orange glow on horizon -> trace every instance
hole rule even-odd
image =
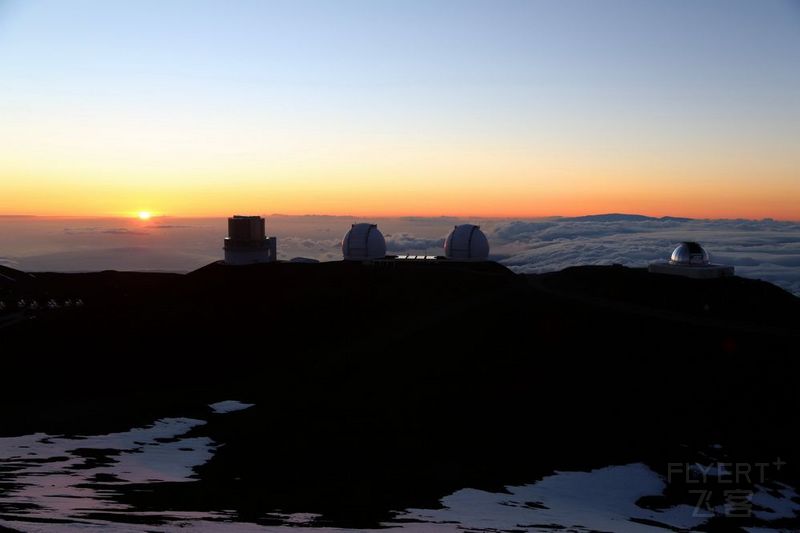
[[[504,198],[499,195],[484,193],[477,201],[454,203],[441,203],[433,199],[422,198],[415,202],[406,202],[407,208],[394,205],[382,205],[379,198],[351,203],[333,198],[317,199],[296,203],[247,197],[238,201],[233,200],[211,204],[174,201],[151,202],[165,205],[158,216],[150,211],[135,212],[132,216],[128,210],[107,210],[92,207],[67,209],[57,205],[37,206],[33,208],[0,211],[0,216],[26,215],[48,217],[104,217],[135,218],[142,222],[148,222],[156,217],[212,218],[229,216],[234,213],[297,216],[311,215],[334,216],[349,216],[362,218],[419,217],[502,218],[539,218],[557,216],[580,216],[611,213],[626,213],[657,217],[668,216],[702,219],[759,219],[770,218],[778,220],[800,221],[800,214],[794,203],[784,198],[754,198],[748,206],[715,205],[700,198],[684,198],[674,195],[659,199],[641,199],[632,197],[614,200],[598,196],[594,197],[543,195],[538,200],[521,197]]]
[[[697,218],[730,218],[800,220],[800,180],[793,180],[790,172],[775,172],[769,185],[748,178],[747,168],[738,175],[704,169],[694,172],[669,169],[638,179],[640,168],[609,165],[598,169],[555,161],[526,170],[522,164],[490,165],[471,160],[436,172],[417,173],[386,168],[356,168],[305,173],[287,172],[285,176],[265,178],[252,172],[243,172],[237,177],[182,173],[151,176],[146,180],[124,175],[112,180],[91,175],[78,179],[68,175],[14,173],[0,172],[0,215],[76,216],[89,217],[134,217],[144,221],[157,216],[188,217],[223,217],[235,213],[305,215],[310,214],[367,217],[421,216],[430,217],[528,218],[619,213]]]
[[[666,216],[697,218],[727,218],[800,220],[798,205],[793,199],[800,197],[800,193],[787,192],[775,194],[755,191],[744,201],[735,202],[729,196],[716,199],[702,192],[662,191],[652,195],[616,193],[609,187],[604,190],[576,193],[557,191],[528,192],[485,189],[451,194],[440,190],[427,191],[411,189],[385,195],[376,193],[346,194],[305,193],[296,195],[271,193],[267,191],[238,195],[231,191],[180,196],[148,194],[147,203],[159,206],[158,215],[151,211],[131,211],[125,207],[134,203],[122,196],[118,198],[84,198],[84,202],[64,202],[63,198],[47,201],[0,203],[0,215],[64,216],[69,217],[133,217],[145,222],[157,216],[186,217],[222,217],[237,213],[280,214],[293,216],[312,215],[379,217],[422,216],[427,217],[532,218],[554,216],[578,216],[608,213],[628,213],[659,217]]]

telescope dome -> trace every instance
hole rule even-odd
[[[697,242],[683,242],[676,247],[672,253],[670,260],[670,264],[687,265],[706,265],[710,264],[710,257],[707,251]]]
[[[344,236],[342,242],[342,251],[344,260],[362,260],[379,259],[385,257],[386,253],[386,243],[383,235],[378,229],[377,224],[363,223],[353,224]]]
[[[487,260],[489,253],[489,244],[485,234],[481,231],[479,226],[468,224],[456,225],[445,240],[445,256],[449,259],[462,260],[483,261]]]

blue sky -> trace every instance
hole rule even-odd
[[[236,165],[233,179],[245,184],[268,174],[276,190],[288,190],[290,182],[327,194],[336,194],[331,182],[352,171],[362,159],[388,192],[379,201],[390,202],[391,183],[436,184],[430,194],[445,190],[470,168],[494,168],[496,159],[511,161],[497,175],[499,185],[522,196],[551,190],[555,206],[568,201],[580,187],[598,187],[592,173],[623,177],[610,188],[620,191],[634,187],[646,210],[659,211],[653,195],[663,194],[665,174],[689,197],[698,193],[698,181],[708,180],[704,193],[723,183],[735,183],[736,193],[723,201],[747,207],[755,180],[768,194],[752,213],[787,217],[790,206],[774,203],[796,192],[796,143],[800,135],[800,2],[785,0],[741,1],[304,1],[106,1],[0,0],[0,117],[0,137],[14,154],[0,157],[0,180],[34,176],[43,186],[86,180],[85,190],[109,179],[108,202],[118,204],[152,195],[185,215],[192,210],[175,201],[176,191],[157,189],[167,173],[178,183],[206,179],[187,160],[213,174]],[[7,194],[30,204],[32,212],[54,212],[50,205],[36,203],[33,192],[16,187]],[[556,181],[557,167],[581,160],[586,164]],[[300,200],[287,191],[276,211],[289,211]],[[369,181],[364,177],[343,181],[346,189]],[[597,206],[626,207],[612,198]],[[150,188],[132,189],[130,180],[140,180]],[[494,179],[487,171],[470,179]]]

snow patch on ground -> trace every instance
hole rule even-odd
[[[445,530],[478,529],[501,530],[551,531],[555,525],[575,531],[603,530],[619,533],[662,532],[666,529],[634,522],[630,519],[653,521],[675,528],[689,529],[699,526],[706,519],[693,516],[694,507],[681,505],[662,511],[647,510],[637,506],[636,501],[643,496],[660,495],[666,487],[665,481],[644,464],[636,463],[622,466],[611,466],[587,472],[558,472],[532,485],[506,487],[510,494],[489,492],[473,489],[463,489],[443,499],[444,510],[410,510],[397,518],[439,523]]]
[[[210,404],[209,406],[215,414],[221,414],[233,412],[243,410],[254,406],[256,404],[250,404],[241,402],[234,400],[226,400]]]
[[[127,483],[177,482],[193,480],[195,467],[207,462],[213,455],[215,444],[207,437],[190,437],[186,435],[191,429],[203,425],[205,421],[188,418],[169,418],[159,420],[148,426],[123,432],[91,436],[54,436],[41,433],[17,437],[0,438],[0,479],[6,486],[0,498],[0,507],[5,515],[33,518],[79,520],[83,521],[87,513],[131,511],[125,506],[117,503],[111,498],[116,484]]]

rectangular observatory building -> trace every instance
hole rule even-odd
[[[235,215],[228,219],[228,236],[224,241],[224,255],[226,264],[237,265],[272,262],[277,260],[276,237],[266,237],[265,224],[265,218],[258,216],[249,216]]]

